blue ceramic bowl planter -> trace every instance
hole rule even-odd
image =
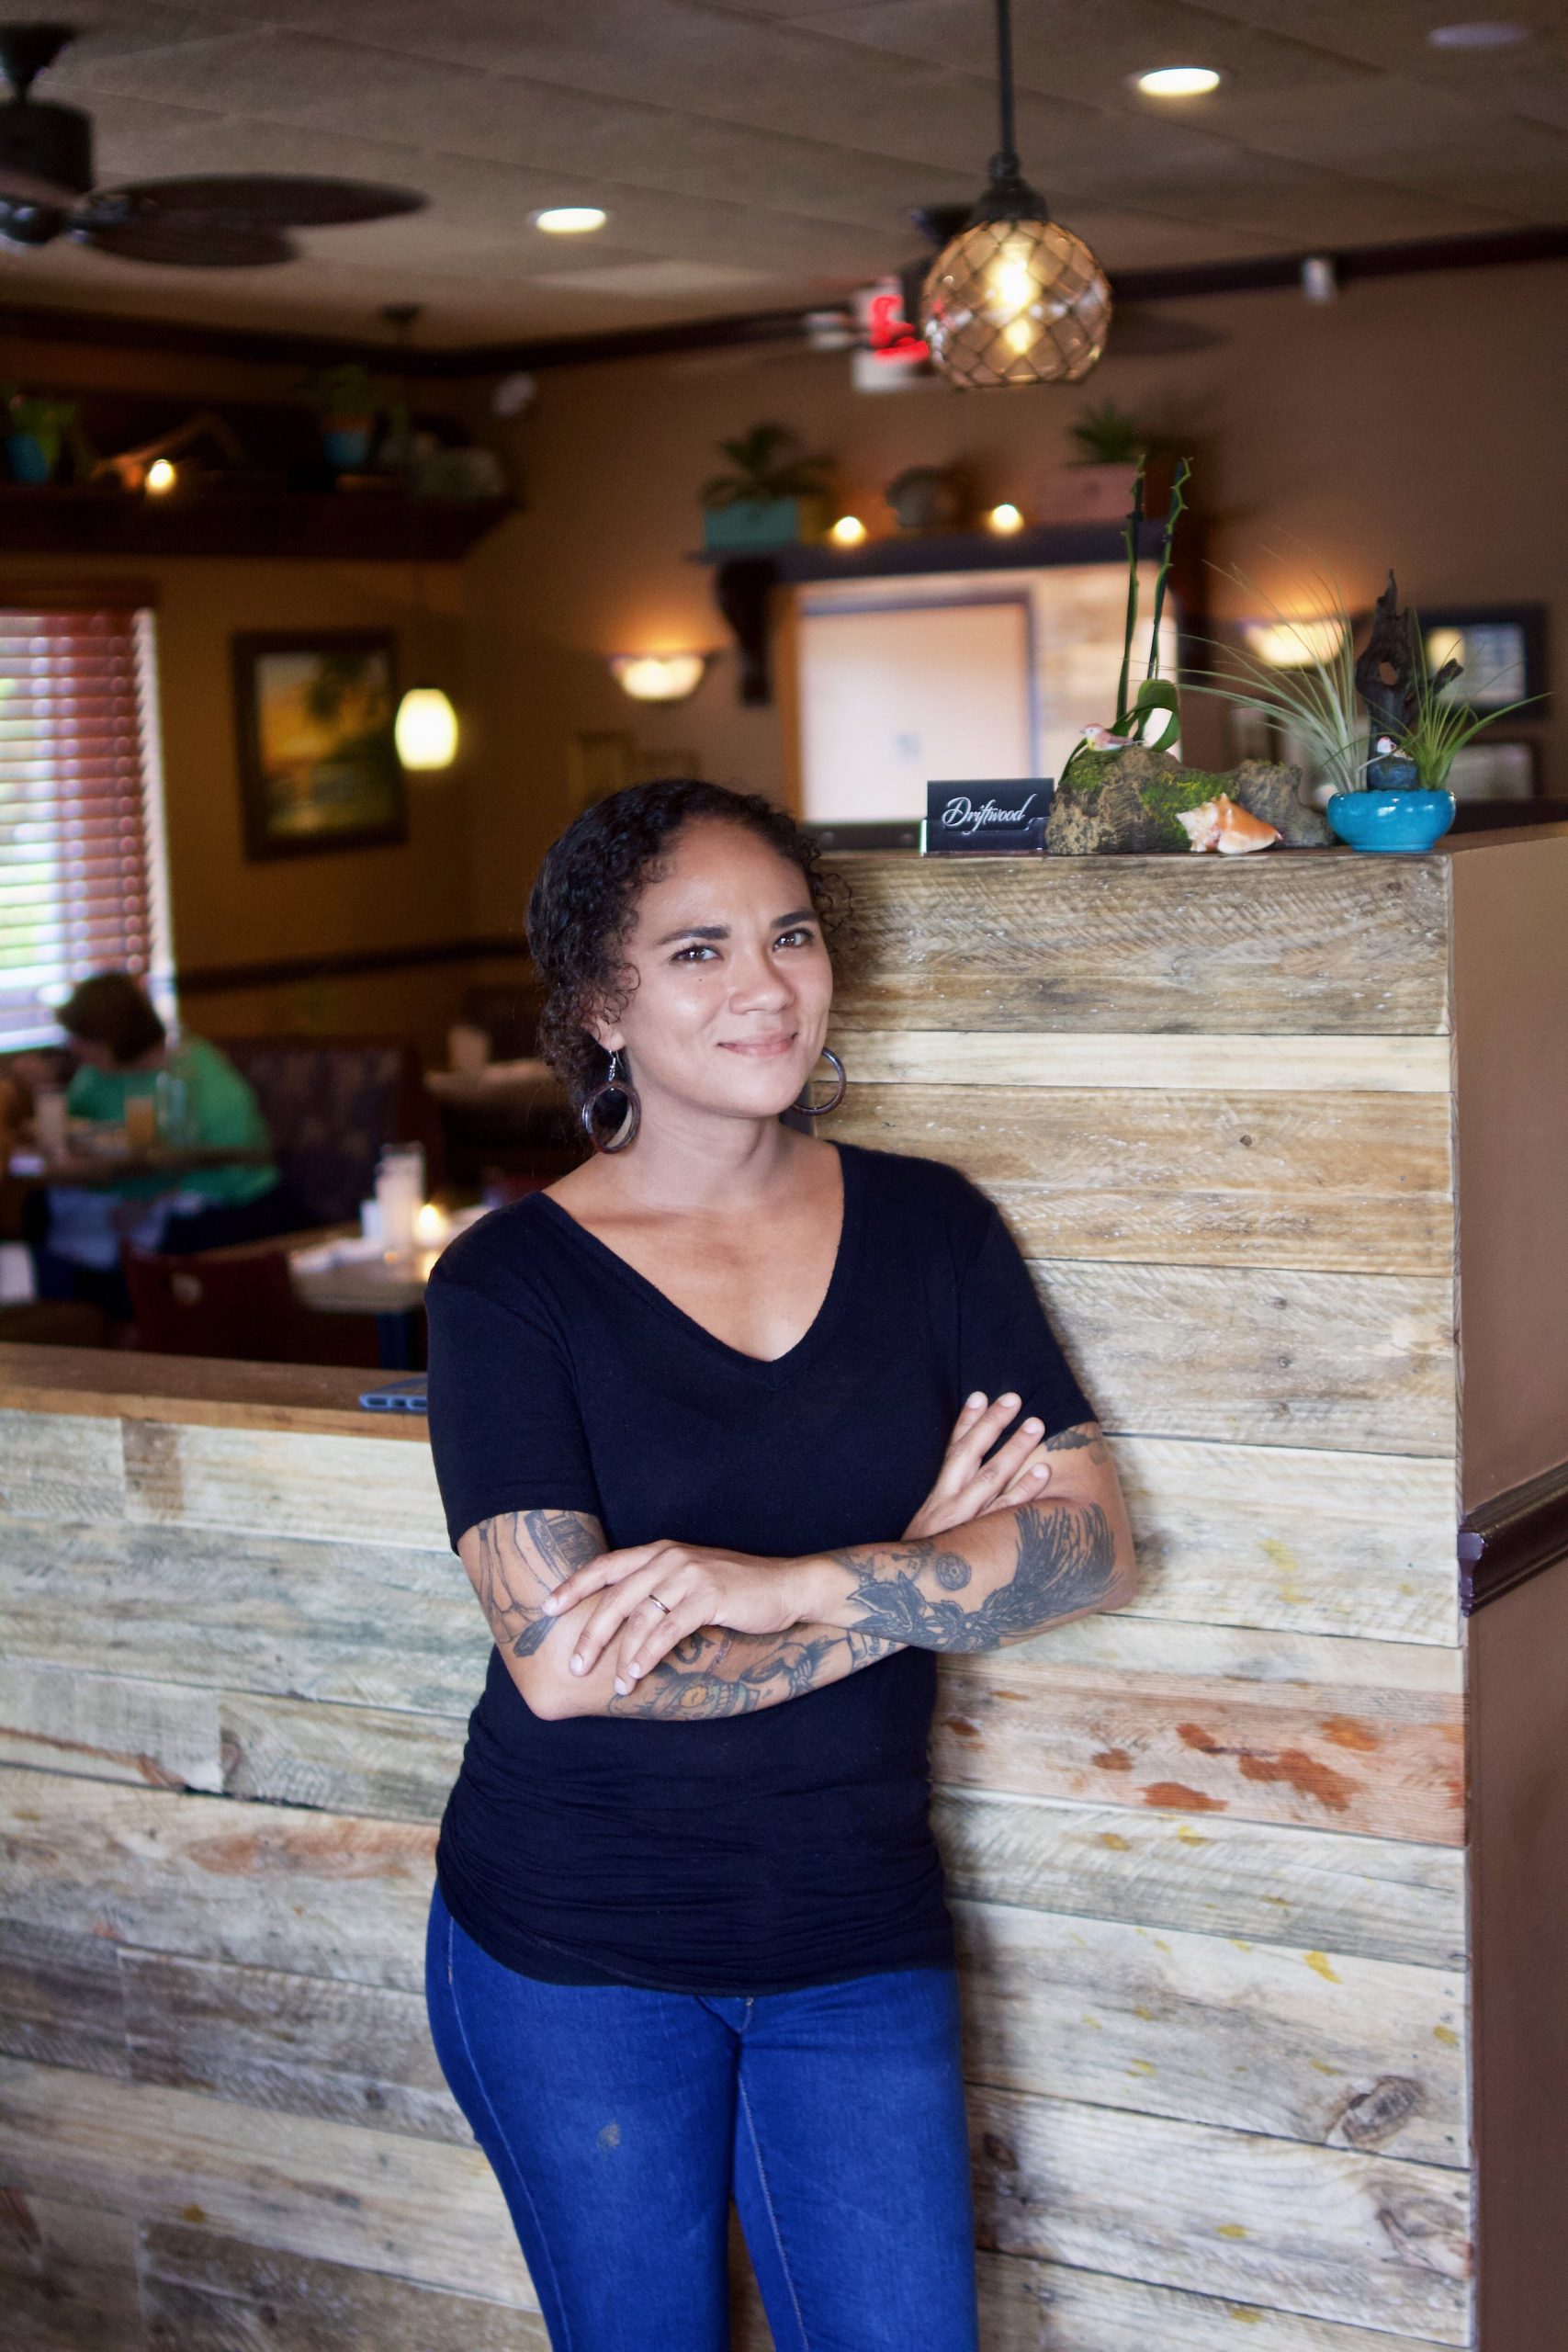
[[[1374,852],[1416,854],[1428,850],[1452,825],[1456,810],[1455,796],[1449,789],[1402,789],[1370,786],[1363,790],[1337,792],[1326,802],[1324,812],[1335,835],[1354,848]]]

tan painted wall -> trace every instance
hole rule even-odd
[[[715,467],[717,438],[774,416],[839,459],[843,503],[881,528],[880,487],[914,461],[967,460],[982,498],[1029,501],[1034,481],[1066,450],[1065,429],[1087,401],[1111,399],[1162,425],[1193,434],[1213,560],[1244,567],[1282,602],[1306,587],[1314,566],[1337,573],[1352,605],[1371,602],[1392,561],[1406,594],[1426,603],[1546,600],[1560,640],[1568,627],[1568,544],[1550,517],[1568,511],[1560,386],[1568,355],[1568,266],[1546,265],[1365,283],[1323,309],[1281,293],[1170,305],[1171,318],[1217,330],[1226,340],[1212,350],[1152,361],[1108,357],[1088,387],[985,396],[931,389],[878,399],[853,394],[843,357],[720,353],[541,374],[539,398],[515,433],[530,507],[468,558],[470,677],[484,734],[484,786],[474,833],[474,912],[483,930],[513,914],[537,856],[566,814],[567,744],[578,729],[631,727],[647,747],[693,747],[711,776],[779,792],[784,775],[778,713],[739,707],[733,662],[721,662],[692,702],[660,717],[634,710],[604,673],[603,655],[618,650],[726,644],[705,570],[682,560],[699,541],[695,488]],[[1568,721],[1560,714],[1543,729],[1549,786],[1568,793]],[[1216,608],[1240,609],[1238,595],[1216,582]]]

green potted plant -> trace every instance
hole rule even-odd
[[[718,445],[731,469],[710,478],[699,493],[704,511],[704,550],[726,554],[764,550],[823,537],[828,526],[828,458],[801,455],[795,435],[776,424],[760,424],[739,438]]]
[[[367,465],[372,448],[378,419],[392,404],[393,388],[361,362],[345,362],[310,377],[304,386],[321,413],[322,446],[328,459],[337,472],[351,471]]]
[[[1077,449],[1066,464],[1047,480],[1040,503],[1041,520],[1058,525],[1119,522],[1126,511],[1139,469],[1145,465],[1152,445],[1151,434],[1132,415],[1109,400],[1100,406],[1085,408],[1068,430]]]
[[[29,394],[17,386],[0,387],[0,404],[4,407],[8,466],[14,481],[39,486],[53,481],[62,457],[68,455],[74,477],[85,477],[95,462],[94,453],[82,430],[77,403],[44,394]]]

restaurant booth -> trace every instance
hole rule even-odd
[[[1362,856],[1339,847],[1249,858],[846,855],[863,951],[830,1035],[851,1082],[832,1134],[954,1161],[1001,1205],[1114,1450],[1143,1577],[1135,1601],[1000,1651],[944,1658],[934,1751],[940,1826],[961,1927],[987,2346],[994,2352],[1560,2350],[1568,2317],[1556,2246],[1568,2198],[1568,2064],[1560,1991],[1568,1923],[1568,824],[1457,832],[1423,855]],[[356,1371],[11,1348],[0,1371],[0,1727],[6,1859],[0,1905],[0,2162],[26,2201],[25,2234],[0,2267],[35,2342],[66,2345],[161,2345],[534,2352],[546,2335],[492,2177],[437,2074],[419,1987],[434,1829],[482,1674],[488,1637],[446,1539],[423,1422],[359,1410]],[[739,2261],[740,2345],[767,2341]]]

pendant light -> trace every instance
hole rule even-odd
[[[942,250],[926,276],[921,297],[923,331],[934,365],[961,390],[1080,380],[1093,368],[1103,352],[1111,311],[1111,288],[1095,255],[1082,240],[1051,218],[1045,200],[1021,178],[1015,140],[1010,0],[995,0],[1001,144],[990,164],[989,186],[958,232]]]
[[[422,554],[422,521],[414,476],[414,448],[406,367],[402,375],[403,445],[400,454],[411,521],[414,656],[416,683],[400,696],[394,721],[394,744],[400,763],[406,772],[436,773],[452,766],[457,753],[459,731],[456,711],[445,691],[422,677],[427,627]],[[422,306],[414,304],[385,305],[382,314],[398,334],[400,350],[404,353]]]

